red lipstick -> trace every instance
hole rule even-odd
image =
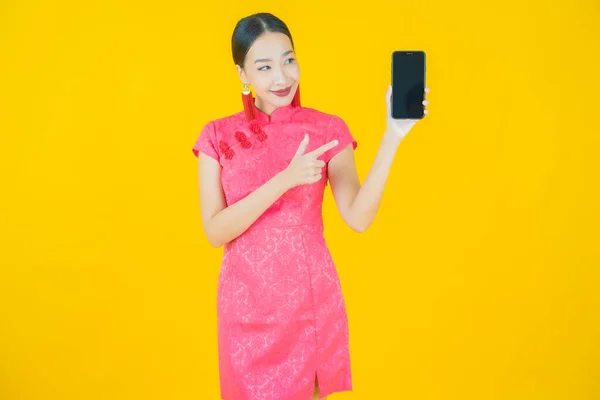
[[[277,91],[272,91],[272,93],[280,97],[284,97],[288,95],[289,94],[291,90],[291,86],[287,88]]]

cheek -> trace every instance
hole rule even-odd
[[[296,64],[294,64],[290,66],[287,72],[287,74],[288,76],[296,81],[298,81],[300,77],[300,70],[298,65]]]
[[[268,80],[268,75],[267,73],[259,74],[261,73],[257,74],[253,77],[252,85],[256,92],[265,92],[269,90],[271,83],[269,79]]]

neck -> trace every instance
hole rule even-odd
[[[272,113],[277,107],[267,104],[262,102],[260,98],[256,98],[255,101],[255,107],[264,113],[270,116]]]

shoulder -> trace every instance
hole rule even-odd
[[[313,108],[302,106],[290,116],[289,122],[296,123],[310,123],[315,127],[324,130],[334,129],[337,127],[346,127],[346,123],[342,117],[336,114]],[[210,119],[205,123],[204,129],[212,131],[213,136],[223,138],[237,130],[246,128],[248,124],[246,120],[244,112],[240,111],[235,113]]]
[[[243,112],[239,112],[234,114],[223,116],[217,117],[210,119],[206,122],[205,126],[210,126],[217,134],[224,131],[228,131],[230,128],[244,125],[245,120]]]
[[[244,121],[244,116],[243,111],[239,113],[208,119],[201,128],[193,148],[193,152],[197,157],[199,152],[205,153],[219,160],[222,153],[228,151],[231,143],[231,136],[230,132],[238,130]]]
[[[295,118],[297,120],[301,120],[308,121],[314,124],[320,128],[326,130],[341,126],[345,126],[346,123],[342,117],[334,113],[313,108],[307,107],[302,107],[296,115]]]
[[[236,131],[243,130],[246,124],[245,117],[243,112],[239,112],[234,114],[219,117],[209,118],[204,124],[201,129],[200,136],[204,135],[209,136],[214,143],[218,143],[222,146],[230,141]]]
[[[310,108],[303,108],[301,113],[306,120],[317,130],[323,133],[322,139],[324,143],[337,139],[340,145],[333,148],[327,151],[324,156],[324,161],[327,162],[340,151],[348,145],[351,144],[354,149],[356,148],[358,143],[353,136],[345,120],[340,116],[334,113]]]
[[[329,133],[338,130],[349,130],[348,125],[343,117],[337,114],[330,112],[309,108],[304,110],[307,119],[315,121],[319,121],[320,127]]]
[[[305,117],[310,118],[328,121],[332,118],[337,116],[337,115],[329,112],[309,107],[301,107],[299,113],[300,114]]]

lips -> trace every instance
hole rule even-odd
[[[291,86],[287,88],[277,91],[272,91],[272,93],[280,97],[282,97],[286,96],[290,93],[291,89]]]

